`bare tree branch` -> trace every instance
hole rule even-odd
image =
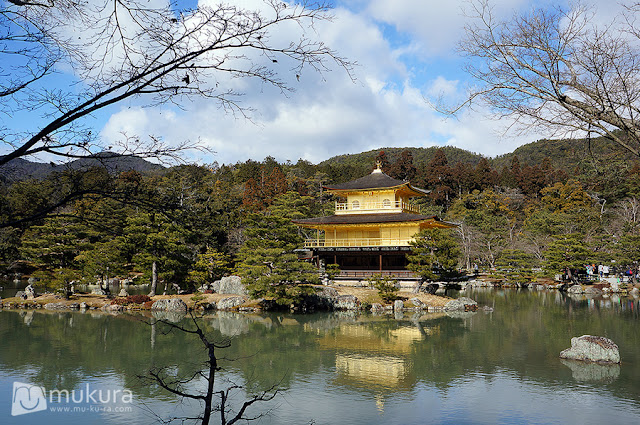
[[[489,0],[473,0],[470,4],[470,22],[465,29],[466,35],[459,45],[459,51],[469,59],[466,70],[477,84],[469,89],[463,102],[450,107],[439,101],[437,108],[441,111],[454,115],[464,108],[476,105],[485,106],[498,118],[508,118],[514,121],[516,130],[522,133],[541,128],[548,133],[592,132],[614,141],[635,156],[640,156],[640,122],[638,116],[640,105],[640,35],[636,25],[636,15],[640,10],[638,4],[628,8],[625,13],[606,26],[597,26],[594,21],[594,11],[578,3],[567,10],[558,7],[552,10],[539,8],[504,21],[495,20]]]
[[[160,322],[167,326],[167,332],[178,331],[198,336],[208,353],[208,359],[205,363],[208,372],[198,371],[189,377],[181,379],[169,378],[164,368],[155,368],[150,370],[147,376],[139,376],[144,380],[150,380],[165,390],[180,397],[200,401],[204,403],[202,414],[196,417],[182,418],[172,418],[165,421],[167,423],[177,420],[200,420],[203,425],[207,425],[211,418],[211,413],[218,412],[222,425],[231,425],[241,420],[250,421],[260,418],[264,414],[259,414],[252,417],[247,417],[247,410],[257,402],[273,400],[278,395],[277,384],[266,390],[252,396],[243,402],[237,412],[233,412],[229,405],[232,390],[244,390],[243,386],[232,384],[223,390],[215,391],[215,381],[216,375],[221,369],[218,365],[215,349],[222,349],[230,346],[230,341],[226,340],[216,342],[211,340],[199,325],[197,317],[190,311],[190,316],[192,327],[188,327],[165,320],[154,321],[153,324]],[[206,392],[197,394],[190,393],[183,390],[183,386],[201,376],[207,381]],[[214,406],[213,401],[214,396],[219,396],[219,403]]]
[[[168,102],[180,104],[182,100],[198,97],[212,99],[224,109],[243,113],[251,107],[239,104],[240,93],[230,84],[233,78],[257,79],[285,93],[292,90],[283,74],[292,72],[298,75],[307,67],[321,73],[330,70],[329,60],[351,75],[352,63],[339,56],[322,42],[306,35],[316,21],[330,19],[328,5],[302,2],[290,5],[276,0],[265,0],[265,11],[253,11],[223,4],[181,12],[171,7],[152,8],[141,0],[124,0],[96,2],[67,1],[41,2],[14,1],[0,12],[0,22],[6,26],[0,35],[5,47],[0,47],[0,57],[14,53],[22,57],[22,61],[4,62],[0,66],[0,109],[10,117],[14,109],[44,114],[49,118],[43,126],[27,134],[0,132],[0,141],[14,149],[0,158],[0,166],[13,159],[42,152],[69,157],[85,156],[101,146],[99,141],[83,142],[76,137],[88,131],[81,126],[83,119],[107,107],[129,99],[139,99],[150,106]],[[76,84],[69,89],[58,87],[53,90],[44,88],[54,67],[70,69],[77,78]],[[271,35],[287,23],[296,23],[301,27],[300,38],[289,42],[273,41]],[[33,64],[20,78],[14,77],[15,70],[24,63]],[[161,150],[141,154],[157,156],[166,152]]]

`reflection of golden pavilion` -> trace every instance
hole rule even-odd
[[[401,380],[406,376],[407,368],[405,360],[399,357],[386,356],[386,357],[338,354],[336,356],[336,368],[339,373],[347,375],[350,379],[365,383],[391,387],[398,386]]]
[[[381,321],[380,327],[376,327],[376,322],[366,322],[358,324],[343,324],[337,328],[325,332],[318,341],[318,347],[336,351],[336,382],[345,385],[352,385],[368,388],[374,387],[385,388],[410,388],[412,384],[408,381],[412,364],[406,358],[411,352],[414,344],[424,339],[426,335],[438,332],[438,328],[411,326],[404,326],[392,329],[386,329]]]
[[[411,349],[411,345],[415,342],[423,339],[423,335],[418,328],[406,326],[395,329],[390,329],[382,335],[377,333],[370,327],[359,324],[344,324],[323,337],[318,343],[321,348],[346,349],[350,351],[362,351],[388,353],[409,353]]]

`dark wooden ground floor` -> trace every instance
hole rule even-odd
[[[379,273],[386,274],[396,272],[401,272],[408,275],[407,267],[408,263],[406,254],[411,252],[409,247],[372,247],[356,248],[351,247],[347,248],[315,248],[299,251],[299,255],[303,258],[310,260],[319,267],[322,265],[337,264],[344,275],[354,274],[348,272],[361,272],[366,274]]]

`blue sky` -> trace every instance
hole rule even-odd
[[[461,69],[464,62],[454,50],[465,22],[463,12],[466,2],[458,0],[334,0],[333,21],[321,23],[315,27],[317,36],[340,54],[357,63],[353,82],[344,71],[336,69],[322,75],[307,70],[297,82],[294,75],[283,75],[296,90],[286,96],[253,80],[243,83],[243,106],[255,108],[250,120],[226,113],[213,102],[202,99],[180,104],[181,108],[167,106],[145,107],[143,102],[133,101],[122,103],[100,113],[88,122],[107,145],[115,143],[125,134],[138,137],[157,136],[168,142],[196,141],[210,148],[214,153],[191,152],[187,159],[202,163],[232,163],[249,159],[260,160],[269,155],[280,161],[304,159],[317,163],[334,155],[352,153],[385,147],[422,147],[451,145],[490,156],[511,152],[518,146],[549,136],[545,134],[504,134],[504,128],[510,123],[493,120],[483,111],[466,111],[457,118],[444,117],[433,110],[427,100],[442,92],[453,100],[462,94],[467,77]],[[535,5],[560,3],[543,0],[494,0],[495,15],[504,18]],[[601,22],[609,22],[618,7],[606,0],[591,0]],[[261,7],[261,0],[233,0],[232,2],[250,8]],[[34,123],[33,117],[23,116],[10,124],[17,127]],[[286,29],[274,36],[285,39],[297,36]],[[219,0],[199,0],[215,4]]]

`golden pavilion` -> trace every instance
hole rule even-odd
[[[329,192],[338,196],[333,216],[292,220],[295,224],[305,228],[316,229],[315,237],[305,241],[305,257],[313,259],[318,264],[338,264],[343,277],[366,277],[374,273],[379,273],[404,277],[410,277],[411,273],[406,270],[407,263],[406,254],[411,251],[410,243],[416,233],[423,229],[434,228],[452,228],[456,225],[439,220],[437,216],[421,214],[418,207],[410,202],[412,198],[424,196],[430,192],[413,186],[409,182],[392,178],[383,172],[379,164],[370,175],[349,182],[323,187]]]

